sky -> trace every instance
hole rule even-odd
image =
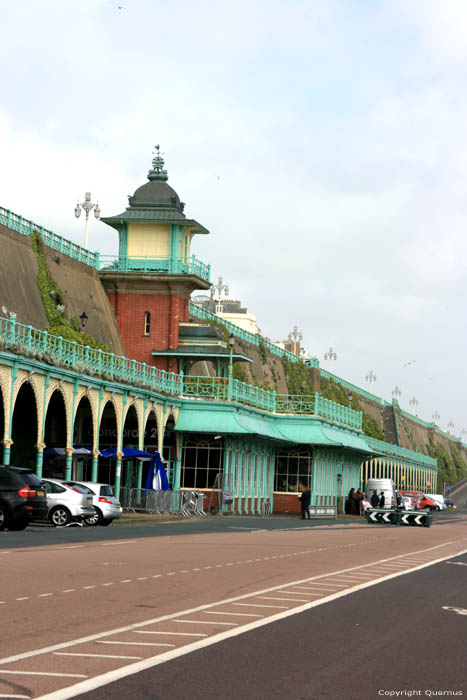
[[[2,0],[0,7],[1,44],[0,137],[0,205],[82,245],[84,241],[84,219],[75,219],[74,208],[89,190],[104,216],[119,214],[127,205],[127,197],[145,182],[156,144],[160,144],[171,184],[186,204],[185,213],[205,226],[211,234],[194,238],[191,252],[211,266],[213,283],[221,275],[231,294],[255,315],[264,337],[283,341],[297,325],[307,352],[319,359],[321,366],[390,402],[396,386],[401,407],[430,422],[437,413],[436,424],[467,442],[466,360],[467,160],[467,3],[463,0],[79,0]],[[118,253],[116,231],[92,218],[89,230],[89,248],[108,255]],[[330,363],[323,356],[332,347],[338,358]]]

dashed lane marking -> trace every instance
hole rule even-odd
[[[171,632],[165,631],[157,631],[139,630],[135,630],[134,633],[139,634],[167,635],[175,636],[192,637],[203,637],[210,636],[206,633]]]
[[[142,646],[171,647],[175,647],[175,645],[166,643],[146,642],[121,641],[102,640],[96,640],[96,643],[100,644],[117,645],[130,646],[128,645],[135,646]]]
[[[143,657],[135,656],[111,655],[104,654],[84,653],[60,652],[53,652],[54,655],[72,657],[94,657],[101,658],[124,659],[128,659],[139,660]]]

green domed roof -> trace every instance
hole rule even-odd
[[[101,217],[101,220],[119,230],[122,222],[161,222],[185,224],[190,224],[197,228],[199,233],[209,233],[206,229],[195,221],[186,219],[184,212],[184,206],[175,190],[167,183],[168,175],[164,167],[164,161],[159,152],[159,146],[156,146],[156,154],[152,161],[152,168],[147,174],[148,182],[137,188],[133,195],[128,197],[129,205],[123,213],[109,217]]]

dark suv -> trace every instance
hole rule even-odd
[[[25,468],[0,465],[0,530],[7,528],[11,530],[24,530],[31,520],[46,520],[48,510],[47,501],[44,490],[39,479],[32,470]]]

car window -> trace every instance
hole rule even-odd
[[[41,481],[40,480],[34,473],[24,472],[20,474],[22,478],[25,479],[28,484],[28,485],[37,487],[41,485]]]
[[[106,484],[105,484],[101,486],[100,494],[103,496],[113,496],[113,491],[111,486]]]
[[[42,485],[48,494],[49,493],[62,493],[66,491],[66,489],[58,484],[54,483],[55,482],[42,481]]]
[[[83,484],[82,484],[75,482],[70,482],[66,481],[68,482],[63,482],[65,483],[69,486],[74,488],[79,491],[84,493],[89,494],[95,495],[93,491],[88,487]]]

